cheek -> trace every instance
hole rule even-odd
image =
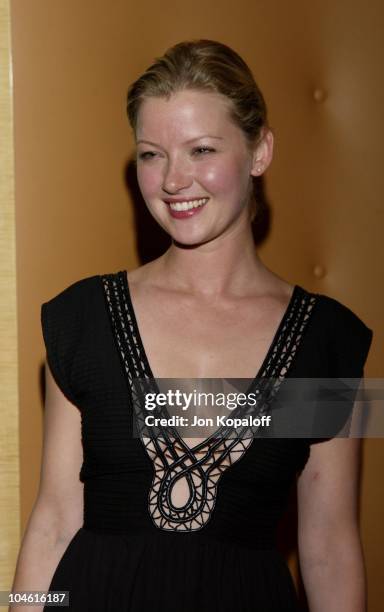
[[[137,169],[137,179],[140,190],[144,198],[148,197],[154,194],[158,191],[159,181],[159,172],[155,168],[151,168],[144,166],[139,166]]]
[[[249,178],[246,169],[245,164],[238,161],[231,160],[230,162],[226,162],[219,164],[207,166],[204,169],[200,174],[200,179],[204,184],[208,190],[217,193],[229,194],[237,193],[245,187],[248,183]]]

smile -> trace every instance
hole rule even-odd
[[[171,201],[165,202],[170,206],[171,210],[178,211],[185,211],[200,207],[207,203],[209,198],[203,198],[199,199],[186,201],[177,201],[169,202]]]

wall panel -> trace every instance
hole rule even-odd
[[[12,92],[12,73],[10,27],[10,10],[8,0],[0,0],[0,166],[1,170],[0,193],[0,369],[0,511],[2,518],[0,525],[0,590],[6,590],[10,588],[20,537],[19,512],[19,442],[18,419],[18,360],[17,337],[16,263],[14,193],[14,156],[13,133]]]

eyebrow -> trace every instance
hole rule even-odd
[[[207,138],[214,139],[223,140],[223,137],[216,136],[212,136],[207,134],[205,134],[195,137],[194,137],[186,141],[182,144],[189,144],[197,140],[199,140],[203,138]],[[143,143],[148,144],[155,146],[161,146],[156,143],[147,140],[139,139],[138,141],[137,139],[137,144]]]

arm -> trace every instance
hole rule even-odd
[[[329,441],[312,444],[310,457],[298,480],[298,522],[299,554],[301,571],[309,605],[310,612],[366,612],[365,571],[358,524],[358,480],[361,444],[359,439],[336,438]]]
[[[64,395],[55,382],[47,364],[45,368],[46,389],[43,448],[39,490],[22,542],[18,558],[12,591],[41,590],[47,591],[56,568],[69,543],[83,523],[83,485],[79,480],[79,473],[82,465],[81,420],[79,411]],[[41,612],[43,605],[27,607],[29,612]],[[13,612],[25,610],[24,606],[13,605],[9,609]]]

